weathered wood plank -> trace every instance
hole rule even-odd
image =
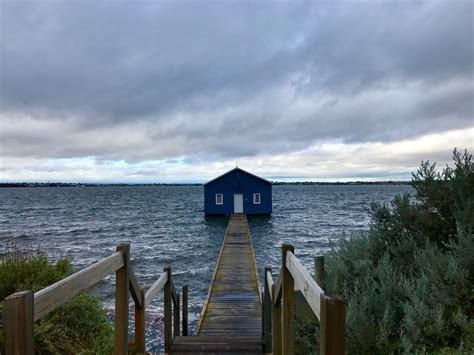
[[[271,271],[271,267],[270,269],[269,267],[265,269],[266,285],[269,291],[269,294],[270,298],[273,298],[272,292],[271,292],[273,284],[273,279]]]
[[[238,312],[240,311],[255,314],[259,312],[261,308],[257,305],[251,305],[239,304],[239,307],[233,307],[233,306],[226,303],[217,303],[219,304],[214,304],[207,308],[211,315],[213,311],[214,312],[231,312],[235,310]]]
[[[250,317],[243,315],[234,316],[225,314],[220,314],[222,315],[207,316],[204,321],[210,323],[208,324],[221,322],[224,323],[246,323],[253,324],[262,323],[260,322],[255,320],[254,317]]]
[[[140,288],[135,274],[134,273],[132,268],[130,266],[129,275],[129,285],[133,300],[137,306],[142,307],[140,293]]]
[[[319,255],[315,257],[314,258],[314,265],[315,279],[318,285],[324,290],[325,288],[325,272],[324,261],[324,257],[323,255]]]
[[[233,353],[262,354],[262,325],[261,302],[255,258],[249,232],[246,216],[242,215],[232,215],[229,221],[205,302],[195,332],[195,336],[177,337],[172,346],[172,352],[187,353],[191,354],[211,352],[221,354]]]
[[[167,272],[163,272],[160,276],[153,284],[146,293],[145,296],[145,307],[147,307],[161,290],[167,282],[168,280],[168,274]]]
[[[260,311],[259,309],[248,308],[238,307],[240,308],[232,307],[227,307],[225,308],[208,308],[207,313],[208,317],[224,315],[235,316],[245,316],[250,317],[257,316]]]
[[[294,279],[287,266],[286,262],[288,254],[292,254],[294,250],[292,245],[286,244],[282,244],[282,265],[281,269],[282,279],[282,291],[283,295],[282,304],[282,326],[282,352],[286,355],[292,355],[294,352],[294,309],[295,305],[294,288]]]
[[[172,304],[171,273],[171,267],[164,267],[164,272],[167,273],[167,281],[164,286],[164,349],[167,354],[171,348],[172,336]]]
[[[260,334],[261,330],[261,324],[252,322],[253,321],[244,322],[241,320],[237,319],[237,321],[228,320],[225,322],[219,319],[215,319],[217,320],[211,321],[204,320],[203,325],[203,330],[212,331],[223,331],[230,330],[230,334],[231,333],[237,334],[240,330],[245,331],[250,331],[256,334]]]
[[[301,291],[310,307],[320,320],[321,315],[320,304],[321,296],[324,292],[310,275],[308,271],[304,267],[292,252],[288,252],[286,255],[286,266],[294,279],[294,283],[297,289]]]
[[[237,353],[254,354],[261,354],[261,346],[259,338],[253,337],[231,337],[220,336],[216,337],[210,336],[191,336],[187,337],[178,337],[173,345],[173,352],[176,352],[180,354],[194,354],[198,353],[207,354],[209,353],[214,354],[233,354]]]
[[[188,336],[188,285],[184,285],[182,289],[182,335],[184,336]]]
[[[248,225],[245,215],[233,216],[230,219],[223,242],[206,303],[206,308],[201,315],[199,329],[195,334],[199,337],[206,334],[219,336],[228,335],[238,336],[243,334],[254,335],[259,342],[261,348],[262,319],[261,308],[261,302],[255,258],[249,232]]]
[[[217,338],[210,336],[190,336],[186,337],[182,336],[175,339],[181,343],[212,343],[216,344],[233,342],[246,343],[260,343],[260,337],[252,336],[239,336],[227,335],[229,336],[224,336]]]
[[[272,319],[272,310],[273,306],[272,297],[272,288],[273,282],[270,267],[265,267],[265,282],[262,313],[262,330],[264,341],[264,348],[266,352],[272,352],[272,339],[271,335]]]
[[[202,309],[200,317],[198,320],[195,330],[194,334],[196,335],[200,333],[199,332],[201,327],[202,319],[203,321],[208,306],[212,291],[213,286],[219,269],[219,265],[223,255],[224,251],[225,244],[225,240],[229,231],[230,226],[230,222],[226,228],[226,232],[224,237],[224,241],[221,247],[221,249],[217,260],[215,269],[208,289],[208,293]]]
[[[123,254],[123,266],[116,271],[115,307],[115,331],[114,354],[119,355],[117,354],[126,355],[128,352],[128,331],[129,309],[129,279],[130,271],[129,273],[130,261],[130,244],[122,244],[117,247],[117,251]]]
[[[277,282],[276,282],[274,287],[272,293],[273,304],[276,306],[280,304],[282,295],[282,273],[280,272]]]
[[[209,307],[209,309],[220,308],[235,308],[236,304],[240,309],[254,309],[259,310],[261,305],[256,302],[259,301],[255,299],[255,297],[245,297],[240,296],[236,297],[230,294],[229,295],[215,296],[215,301]]]
[[[272,311],[272,337],[273,355],[282,355],[282,338],[281,334],[282,330],[281,305],[281,302],[279,302],[273,306]],[[272,287],[272,292],[274,297],[277,292],[275,283]],[[281,276],[281,272],[280,275]]]
[[[176,299],[173,303],[173,325],[174,333],[173,335],[174,337],[182,335],[180,333],[180,298],[179,294],[176,294]]]
[[[228,293],[229,290],[231,293],[235,293],[235,289],[236,289],[235,285],[225,284],[221,284],[219,285],[215,285],[213,294],[221,294]],[[256,288],[254,286],[246,285],[242,285],[239,289],[240,291],[247,292],[254,291]]]
[[[144,288],[140,286],[139,293],[139,297],[141,306],[136,303],[135,306],[135,344],[137,353],[145,353],[145,306],[144,308],[145,300],[145,295]]]
[[[34,294],[34,321],[39,319],[66,302],[81,292],[91,287],[96,284],[108,275],[123,267],[124,263],[124,257],[122,252],[116,252],[110,256],[74,274],[39,291]]]
[[[4,322],[5,326],[5,349],[7,354],[22,355],[28,355],[33,354],[34,347],[33,320],[33,293],[30,291],[21,291],[13,294],[7,297],[4,302],[5,308],[4,312],[5,316]]]
[[[345,302],[341,296],[335,295],[330,296],[325,294],[321,294],[321,314],[320,327],[321,331],[320,346],[320,355],[345,355]]]
[[[179,297],[174,285],[174,284],[171,279],[171,287],[172,297],[174,304],[178,304],[179,302]]]

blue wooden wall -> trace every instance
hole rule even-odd
[[[272,214],[272,187],[271,183],[254,176],[238,168],[236,168],[213,181],[211,181],[204,186],[205,193],[204,200],[204,208],[205,214],[228,215],[234,212],[234,194],[243,194],[243,212],[247,214]],[[215,194],[223,193],[223,205],[216,205],[215,200]],[[253,193],[261,193],[261,204],[253,204]]]

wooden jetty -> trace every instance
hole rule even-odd
[[[208,293],[193,337],[177,337],[171,347],[171,352],[187,352],[194,353],[216,351],[244,352],[248,354],[255,354],[262,353],[262,310],[257,268],[247,220],[245,214],[233,214],[230,218]]]
[[[146,309],[152,301],[162,293],[164,308],[164,353],[191,354],[217,354],[240,353],[253,354],[272,353],[276,355],[294,354],[294,332],[295,290],[301,292],[309,306],[320,322],[320,354],[325,355],[341,355],[345,353],[345,304],[340,296],[326,294],[320,286],[324,280],[324,265],[322,257],[317,258],[315,280],[295,256],[293,246],[284,243],[281,248],[281,270],[275,283],[270,268],[265,268],[263,289],[259,287],[257,267],[246,216],[242,214],[233,214],[230,219],[207,296],[194,335],[188,336],[188,288],[185,284],[180,295],[174,285],[171,267],[166,267],[153,284],[147,291],[139,284],[130,262],[130,246],[126,244],[119,245],[115,253],[64,279],[37,292],[27,291],[16,292],[4,300],[4,329],[5,349],[0,349],[0,354],[34,354],[34,343],[33,330],[34,322],[59,307],[79,293],[87,290],[112,273],[116,275],[115,298],[115,332],[114,354],[145,354],[145,327]],[[131,342],[129,331],[129,304],[131,294],[135,308],[134,317],[135,331]]]

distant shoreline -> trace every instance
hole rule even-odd
[[[32,183],[24,182],[19,183],[0,183],[0,188],[39,187],[124,187],[153,186],[202,186],[202,183],[64,183],[60,182],[44,183],[36,182]],[[390,180],[388,181],[360,181],[338,182],[277,182],[272,182],[273,185],[411,185],[410,181],[394,181]]]

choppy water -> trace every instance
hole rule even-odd
[[[172,265],[175,286],[189,285],[189,305],[191,326],[194,326],[207,293],[208,286],[225,232],[228,218],[206,218],[203,214],[203,188],[199,186],[158,187],[82,187],[60,188],[0,188],[0,242],[2,246],[14,238],[29,243],[57,256],[62,255],[72,259],[75,269],[80,269],[114,252],[117,243],[130,242],[132,264],[139,281],[147,288],[153,283],[166,265]],[[337,239],[368,230],[369,218],[366,210],[372,201],[388,203],[395,195],[414,191],[408,186],[380,185],[298,185],[298,186],[273,186],[273,200],[274,212],[271,217],[250,217],[249,225],[260,272],[266,264],[278,270],[281,242],[294,244],[296,254],[308,269],[312,269],[312,256],[328,251]],[[148,348],[155,349],[161,347],[162,336],[155,336],[161,332],[162,298],[158,298],[148,313],[149,333],[147,337]],[[113,307],[114,288],[112,275],[93,290],[109,307]]]

